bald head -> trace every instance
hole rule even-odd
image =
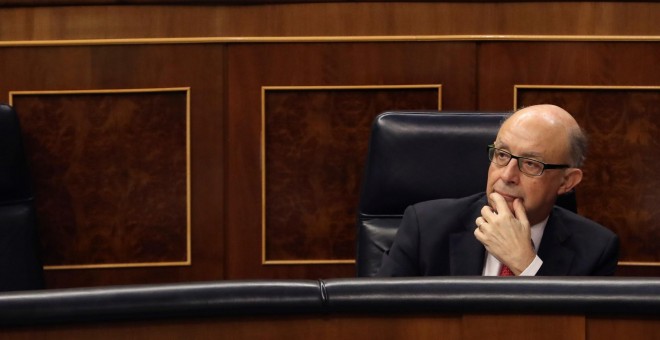
[[[583,174],[579,167],[582,162],[585,144],[584,137],[576,121],[568,112],[554,105],[535,105],[517,111],[504,121],[493,144],[495,148],[511,155],[507,164],[500,164],[490,161],[486,191],[488,195],[495,192],[505,199],[511,211],[515,210],[513,204],[515,200],[520,200],[523,204],[530,223],[535,224],[548,217],[554,206],[557,196],[569,192],[582,181]],[[523,168],[526,164],[524,160],[531,160],[546,164],[540,174],[525,172]],[[515,155],[517,162],[510,161]],[[488,201],[492,208],[494,202]]]
[[[508,125],[509,127],[516,126],[522,129],[536,128],[544,131],[547,136],[552,136],[554,143],[561,143],[567,154],[567,161],[569,161],[572,167],[581,167],[584,161],[587,145],[587,138],[572,115],[560,107],[548,104],[543,104],[526,107],[515,112],[511,115],[503,122],[502,127]]]

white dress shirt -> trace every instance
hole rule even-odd
[[[502,265],[496,257],[487,252],[486,253],[486,259],[482,274],[484,276],[498,276]],[[535,253],[539,248],[540,244],[548,219],[547,217],[546,219],[531,227],[531,237]],[[536,255],[534,259],[531,263],[519,276],[535,276],[543,263],[543,261]]]

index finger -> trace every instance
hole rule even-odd
[[[503,196],[496,192],[494,192],[489,195],[489,197],[495,206],[493,207],[499,216],[499,214],[512,214],[511,210],[510,210],[506,201]]]
[[[515,216],[519,221],[526,225],[529,225],[529,223],[523,203],[521,199],[517,198],[516,198],[513,203],[514,210]]]

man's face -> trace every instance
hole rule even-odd
[[[513,212],[513,202],[515,198],[520,198],[523,202],[529,220],[532,225],[541,221],[549,215],[558,194],[563,193],[561,187],[564,180],[564,170],[545,170],[542,175],[534,177],[520,172],[516,159],[512,159],[507,166],[501,166],[491,163],[489,168],[486,193],[489,195],[495,191],[504,197]],[[502,149],[516,156],[522,156],[538,160],[545,163],[557,164],[568,163],[568,136],[564,128],[532,114],[525,114],[524,109],[510,117],[501,127],[495,142],[495,147]],[[489,206],[494,207],[493,203],[489,198]]]

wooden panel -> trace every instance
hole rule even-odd
[[[479,44],[479,108],[483,110],[511,110],[514,105],[514,85],[578,86],[587,85],[596,86],[659,86],[660,69],[655,66],[660,52],[660,44],[650,43],[622,43],[503,42]],[[597,219],[604,215],[595,211],[602,209],[603,200],[612,203],[617,200],[622,205],[612,211],[620,211],[616,221],[604,220],[600,222],[616,230],[622,238],[622,260],[638,260],[647,261],[658,258],[657,247],[653,246],[658,234],[656,225],[635,224],[639,221],[649,221],[652,216],[647,213],[637,214],[638,208],[647,207],[644,211],[654,211],[649,207],[658,205],[655,195],[647,196],[644,205],[635,204],[623,197],[612,196],[609,188],[600,183],[604,178],[587,178],[578,189],[580,211],[589,217]],[[570,102],[563,98],[534,98],[535,102],[558,100],[558,104],[576,106],[572,110],[578,115],[584,111],[602,120],[609,116],[613,123],[619,122],[621,110],[634,111],[635,121],[626,122],[623,126],[633,127],[633,138],[615,135],[615,139],[623,139],[629,146],[621,157],[627,158],[623,165],[627,169],[637,161],[628,157],[642,154],[641,148],[632,145],[639,142],[637,131],[650,136],[648,128],[652,128],[656,124],[633,126],[644,121],[654,122],[653,118],[657,101],[647,94],[637,99],[641,92],[623,94],[624,103],[618,103],[614,92],[596,99],[592,94],[582,99],[572,98]],[[638,177],[654,171],[638,169],[633,172],[619,174],[613,173],[607,183],[620,182],[624,177],[632,185],[625,189],[626,195],[643,194],[647,191],[634,191],[654,179]],[[619,266],[618,275],[660,275],[660,267],[635,267]],[[598,141],[592,140],[592,147],[608,147],[619,150],[620,145],[613,145],[612,140],[601,134]],[[596,163],[597,154],[591,154],[589,162]],[[604,127],[591,124],[591,130],[599,130]],[[653,103],[640,108],[640,103],[649,101]],[[645,148],[651,151],[654,138]],[[626,208],[631,211],[626,213],[621,210]],[[561,91],[562,96],[569,94],[565,91]],[[520,103],[531,104],[529,100],[525,101]],[[641,196],[632,200],[640,200]]]
[[[318,0],[0,0],[0,5],[37,6],[35,5],[50,6],[73,5],[90,5],[113,4],[180,4],[191,3],[218,4],[248,4],[252,5],[263,4],[282,4],[303,3],[312,4],[322,2]],[[421,2],[412,0],[382,0],[381,2]],[[476,2],[481,0],[448,0],[444,2]],[[336,0],[333,2],[348,2],[354,0]],[[534,0],[520,0],[517,2],[529,2]],[[535,1],[538,2],[554,2],[549,0]],[[366,0],[362,2],[373,2],[377,0]]]
[[[151,93],[138,90],[134,92],[86,93],[75,92],[45,93],[12,93],[12,104],[19,113],[26,153],[31,168],[37,211],[44,263],[47,267],[66,268],[85,266],[115,267],[122,266],[189,265],[188,182],[188,89],[170,90],[155,90]]]
[[[527,106],[537,103],[553,103],[561,106],[571,112],[590,138],[588,158],[584,168],[584,178],[577,191],[579,213],[610,228],[620,237],[621,243],[620,261],[660,266],[660,255],[657,245],[660,240],[660,212],[656,209],[660,203],[660,179],[657,175],[660,171],[660,152],[657,141],[660,125],[655,117],[660,116],[660,86],[654,90],[646,89],[606,88],[602,89],[558,88],[518,88],[518,104]]]
[[[222,46],[199,45],[184,46],[180,45],[118,45],[114,46],[23,47],[0,48],[0,72],[3,76],[0,85],[0,95],[7,100],[9,91],[86,90],[190,87],[191,189],[191,216],[192,265],[181,267],[161,267],[134,269],[89,269],[46,271],[47,288],[55,288],[138,283],[157,283],[220,279],[223,271],[223,179],[224,139],[222,118],[224,95],[223,87],[224,53]],[[166,98],[150,105],[139,105],[142,99],[137,98],[115,109],[115,118],[125,115],[159,114],[160,105],[167,105]],[[78,253],[67,253],[66,258],[46,259],[46,263],[89,261],[91,255]],[[117,135],[99,135],[98,145],[114,145],[119,142]],[[168,133],[165,125],[135,127],[153,134]],[[99,260],[106,261],[121,259],[125,254],[98,254]],[[167,188],[163,188],[162,204],[171,199],[182,200],[181,196],[173,198],[167,197]],[[165,256],[156,253],[140,255],[144,258]],[[157,146],[159,152],[168,151],[165,145]],[[117,195],[113,190],[101,201]],[[79,183],[91,183],[87,177]],[[155,237],[164,237],[165,234],[151,234]],[[86,205],[79,205],[74,209],[84,209]],[[71,259],[78,254],[82,259]],[[101,242],[98,247],[108,246]],[[103,185],[107,189],[113,186]],[[73,250],[56,250],[69,252]]]
[[[443,108],[471,108],[476,99],[469,87],[474,86],[474,60],[467,56],[474,55],[474,44],[468,43],[435,44],[431,43],[337,43],[333,44],[254,44],[234,45],[229,47],[228,85],[229,91],[228,129],[230,145],[228,152],[228,184],[227,237],[228,255],[227,278],[248,278],[273,277],[308,278],[354,276],[354,265],[320,265],[262,266],[262,258],[257,250],[261,245],[262,206],[261,183],[261,104],[260,91],[263,86],[358,86],[443,84],[443,96],[448,94],[452,99],[448,101],[443,100]],[[341,253],[329,253],[332,257],[349,256],[355,241],[352,234],[344,237]],[[369,117],[341,112],[343,120],[363,126]],[[343,175],[355,179],[360,178],[362,170],[352,166],[352,170]],[[331,151],[326,137],[319,141],[319,152]],[[338,158],[334,162],[351,161],[351,157],[358,157],[355,152]],[[267,110],[275,113],[293,106],[289,104],[282,107],[272,107]],[[292,222],[287,231],[302,227]],[[308,253],[304,256],[326,256],[327,250],[325,254]],[[355,201],[348,196],[342,206],[349,207],[349,200]],[[296,247],[312,240],[300,239]],[[369,115],[383,106],[368,109]],[[282,181],[294,179],[289,173]],[[313,137],[302,134],[298,140]],[[319,187],[316,196],[326,189]],[[288,257],[293,255],[282,254],[275,256]],[[309,206],[320,206],[317,201]],[[462,71],[457,73],[452,71],[458,68]],[[387,104],[384,100],[377,105]],[[350,211],[341,214],[351,215]]]
[[[439,110],[440,86],[427,86],[423,88],[379,88],[375,87],[334,89],[330,88],[265,89],[265,164],[265,185],[264,262],[272,264],[306,261],[331,262],[353,260],[355,256],[355,223],[360,184],[372,121],[380,113],[390,109],[411,110]]]
[[[513,106],[513,85],[520,84],[590,85],[658,85],[660,68],[656,67],[660,46],[653,42],[451,42],[410,41],[406,42],[388,42],[231,43],[226,63],[225,44],[156,44],[24,47],[0,47],[0,94],[6,101],[9,91],[75,90],[183,87],[191,87],[192,267],[177,268],[85,270],[47,272],[48,287],[206,280],[222,278],[308,278],[354,276],[354,267],[349,264],[273,266],[261,266],[261,175],[263,170],[260,146],[261,128],[261,86],[330,86],[443,84],[443,108],[450,110],[510,110]],[[207,25],[221,26],[218,19],[190,24],[191,18],[204,18],[203,10],[214,11],[221,9],[180,7],[183,22],[161,14],[159,8],[144,7],[154,10],[154,16],[112,31],[92,23],[86,28],[71,11],[101,11],[112,17],[120,14],[131,17],[124,9],[100,6],[96,8],[56,9],[63,17],[52,16],[51,9],[0,9],[0,13],[10,12],[22,20],[18,26],[0,25],[0,34],[25,34],[36,36],[63,36],[80,34],[85,37],[129,36],[137,34],[160,36],[206,32]],[[388,24],[379,15],[395,15],[387,5],[384,12],[377,11],[366,19],[383,26],[373,32],[417,30],[415,22]],[[303,11],[296,4],[283,22],[274,26],[284,32],[300,32],[304,21],[292,23]],[[317,17],[320,26],[311,25],[309,32],[326,27],[329,32],[372,32],[357,22],[351,28],[323,21]],[[281,253],[274,258],[311,257],[344,257],[349,239],[342,237],[343,249],[319,254]],[[262,23],[232,29],[264,32],[274,28],[272,22],[256,16]],[[648,275],[656,272],[626,268],[621,272]],[[365,11],[373,5],[355,4],[356,12]],[[66,17],[73,18],[67,27],[59,26]],[[273,18],[283,15],[279,9],[273,12]],[[265,13],[263,8],[257,6],[254,13]],[[438,23],[439,31],[450,23]],[[187,28],[170,23],[188,23]],[[338,13],[330,11],[326,17],[331,18]],[[416,3],[409,11],[419,11]],[[632,12],[622,10],[622,18]],[[153,24],[153,30],[141,26]]]
[[[339,339],[370,338],[387,339],[433,339],[456,340],[460,339],[461,326],[460,317],[456,316],[362,316],[358,315],[330,316],[312,316],[254,317],[214,319],[179,320],[144,322],[130,322],[84,325],[67,325],[54,327],[3,329],[3,340],[16,339],[126,339],[207,339],[211,338],[234,339]]]
[[[495,340],[499,339],[504,340],[514,340],[518,339],[522,340],[533,339],[544,340],[542,339],[553,340],[559,339],[566,340],[583,340],[585,337],[585,316],[551,315],[464,315],[462,321],[463,340],[480,340],[484,339]]]
[[[587,329],[587,340],[610,339],[624,339],[647,340],[660,340],[660,322],[657,317],[653,318],[631,318],[597,317],[587,319],[586,327]]]
[[[514,85],[583,85],[622,86],[657,86],[660,78],[660,68],[656,67],[657,57],[660,53],[660,43],[624,42],[549,42],[485,42],[479,44],[479,75],[478,86],[480,110],[513,110]]]
[[[0,28],[0,41],[21,40],[192,37],[245,37],[250,36],[273,37],[304,36],[467,35],[628,35],[660,35],[660,4],[652,2],[513,2],[426,2],[332,2],[297,4],[274,4],[247,6],[233,5],[130,5],[123,3],[119,5],[30,7],[0,7],[3,24]]]
[[[375,316],[332,315],[324,316],[259,317],[202,319],[62,325],[56,326],[6,328],[2,330],[4,339],[115,339],[120,338],[143,339],[220,338],[243,339],[305,339],[370,338],[387,339],[463,339],[467,340],[498,339],[508,340],[521,339],[576,339],[657,340],[660,333],[660,322],[655,318],[638,318],[623,317],[598,318],[579,316],[551,315],[493,315],[485,316],[475,315],[455,316]]]

